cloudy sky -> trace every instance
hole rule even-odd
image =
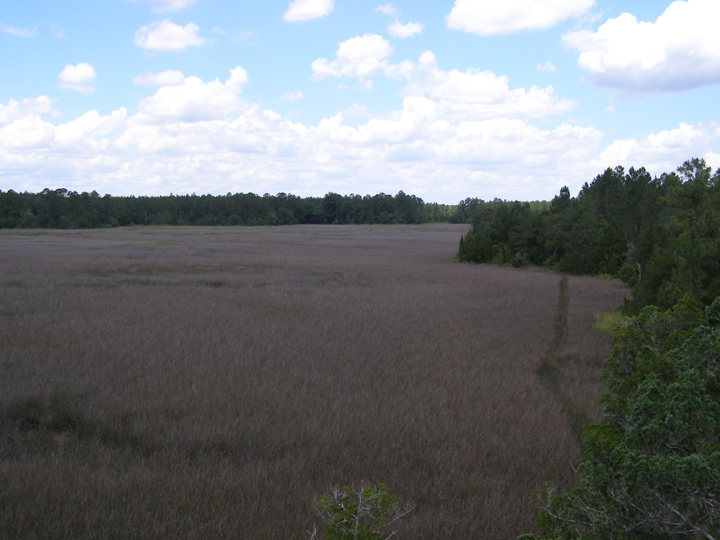
[[[245,192],[300,195],[397,193],[400,189],[431,202],[454,203],[466,197],[530,200],[552,198],[564,184],[576,195],[579,187],[610,166],[644,166],[654,174],[672,170],[690,157],[703,157],[714,167],[720,167],[720,2],[716,0],[400,0],[262,0],[27,0],[2,3],[0,22],[0,190],[37,191],[47,187],[123,195]]]

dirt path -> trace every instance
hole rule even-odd
[[[564,392],[563,383],[563,378],[560,372],[561,352],[567,340],[569,307],[570,299],[567,276],[563,276],[559,283],[559,301],[555,324],[554,337],[536,372],[541,382],[555,397],[561,406],[562,411],[568,420],[569,426],[575,439],[582,445],[582,435],[589,422],[586,412],[574,407],[569,398]]]

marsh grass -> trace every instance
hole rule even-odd
[[[560,343],[556,338],[561,276],[547,272],[454,263],[461,226],[430,226],[307,226],[268,228],[140,228],[0,234],[0,538],[219,538],[302,539],[315,520],[311,502],[334,485],[383,484],[417,508],[398,528],[399,539],[508,538],[533,529],[535,510],[533,492],[551,479],[568,488],[582,453],[568,409],[580,411],[584,420],[597,418],[602,362],[609,352],[609,336],[592,329],[594,314],[616,309],[626,291],[615,281],[566,277],[565,331]],[[555,391],[538,374],[548,361],[554,370]]]

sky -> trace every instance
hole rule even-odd
[[[262,0],[27,0],[1,2],[0,12],[0,189],[37,192],[45,188],[127,195],[287,193],[304,196],[409,192],[428,202],[454,204],[463,199],[549,200],[567,185],[572,195],[608,167],[644,167],[654,175],[673,171],[687,159],[701,156],[714,169],[720,167],[720,12],[719,0],[404,0]]]

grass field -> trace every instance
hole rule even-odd
[[[204,538],[300,540],[316,521],[311,501],[335,484],[384,483],[404,500],[414,500],[417,509],[398,526],[399,539],[509,539],[534,528],[535,492],[551,479],[567,487],[582,453],[577,439],[586,421],[598,419],[602,363],[609,353],[609,334],[592,328],[597,314],[616,310],[627,291],[617,281],[454,262],[458,239],[467,226],[306,226],[267,228],[142,228],[78,231],[0,231],[0,538],[96,539]]]

